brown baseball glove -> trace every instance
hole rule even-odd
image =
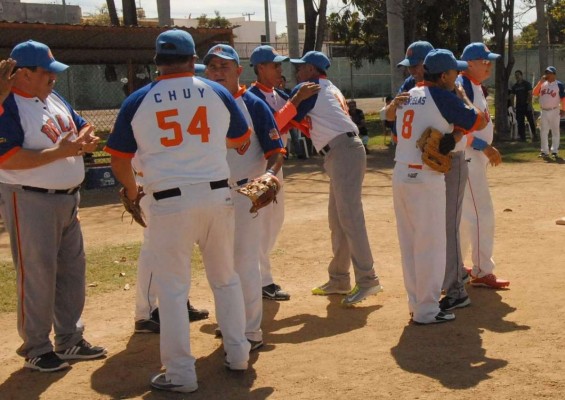
[[[125,209],[121,216],[123,221],[123,216],[126,212],[130,214],[132,218],[132,224],[134,220],[143,227],[147,227],[145,222],[145,218],[140,206],[140,200],[145,194],[142,186],[138,186],[138,190],[136,198],[133,200],[131,200],[127,197],[125,188],[122,187],[119,192],[119,196],[122,203]]]
[[[252,206],[249,211],[251,213],[257,213],[262,208],[266,206],[272,202],[276,202],[276,195],[279,191],[281,186],[280,182],[276,177],[276,176],[270,173],[266,173],[261,176],[248,183],[247,185],[236,190],[237,192],[246,196],[251,200]]]
[[[437,172],[445,173],[449,171],[451,167],[451,155],[449,154],[444,155],[440,151],[440,142],[445,134],[433,128],[427,128],[417,142],[417,146],[422,152],[422,162]]]

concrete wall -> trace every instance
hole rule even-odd
[[[82,16],[81,7],[74,5],[66,5],[64,8],[62,4],[49,4],[21,3],[18,1],[0,1],[0,20],[8,21],[31,22],[36,22],[60,24],[64,23],[73,24],[80,24]]]

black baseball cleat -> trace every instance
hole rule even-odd
[[[290,294],[283,290],[278,284],[272,283],[272,284],[262,287],[262,298],[267,299],[281,301],[285,301],[290,299]]]
[[[197,309],[191,305],[189,299],[187,302],[188,314],[190,323],[191,322],[198,321],[206,319],[208,319],[209,315],[209,311],[206,309]]]

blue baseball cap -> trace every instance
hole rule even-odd
[[[40,67],[52,73],[59,73],[65,71],[69,66],[55,60],[48,46],[42,43],[31,40],[20,43],[14,47],[9,57],[16,61],[18,67]]]
[[[156,54],[189,56],[195,54],[195,44],[191,35],[185,31],[176,29],[172,29],[164,32],[159,35],[156,40]]]
[[[410,45],[407,49],[405,59],[398,63],[397,67],[405,66],[406,67],[413,66],[417,65],[424,60],[427,54],[435,48],[428,42],[426,41],[416,41]]]
[[[198,63],[195,63],[194,66],[195,73],[203,73],[205,71],[206,67],[206,65]]]
[[[466,46],[462,54],[461,59],[465,61],[480,60],[495,60],[502,56],[500,54],[492,53],[484,43],[479,42],[475,42],[470,44]]]
[[[255,48],[251,54],[250,59],[250,66],[252,66],[263,63],[269,63],[273,62],[278,63],[289,60],[289,57],[278,54],[274,48],[268,45],[262,45]]]
[[[555,67],[553,66],[548,66],[545,70],[545,71],[543,72],[548,73],[556,74],[557,71]]]
[[[317,51],[308,51],[302,58],[298,59],[290,59],[290,62],[294,64],[310,64],[321,70],[325,71],[330,67],[331,63],[328,57],[324,53]]]
[[[463,61],[456,60],[456,59],[451,51],[444,49],[434,49],[428,53],[424,60],[424,69],[429,73],[433,74],[437,74],[445,72],[451,70],[456,70],[461,71],[466,70],[468,66],[467,62]]]
[[[235,61],[239,66],[239,57],[235,49],[228,45],[223,44],[219,44],[212,47],[208,52],[204,58],[203,63],[207,66],[212,57],[216,56],[220,58]]]

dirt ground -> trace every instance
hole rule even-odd
[[[349,310],[340,306],[340,296],[320,297],[310,295],[310,289],[328,279],[326,269],[331,253],[327,220],[328,179],[322,172],[320,158],[288,161],[286,171],[286,221],[273,256],[275,280],[292,294],[289,302],[264,302],[265,347],[252,355],[250,367],[246,373],[231,373],[222,366],[224,355],[220,340],[212,335],[216,325],[211,292],[201,272],[195,273],[191,298],[194,304],[211,310],[211,319],[191,324],[191,341],[199,379],[199,391],[189,395],[151,392],[148,379],[160,369],[158,334],[133,334],[134,290],[120,291],[88,298],[84,314],[87,340],[108,347],[109,355],[106,359],[75,363],[67,372],[44,374],[21,369],[24,361],[14,353],[20,343],[13,313],[0,314],[3,339],[0,349],[0,399],[228,399],[443,399],[562,399],[565,392],[565,296],[563,242],[565,227],[555,225],[554,220],[565,214],[563,164],[540,162],[502,165],[489,171],[497,222],[495,252],[498,275],[511,281],[510,289],[502,291],[469,288],[472,306],[455,312],[458,318],[453,323],[430,326],[410,325],[402,277],[391,190],[392,151],[369,154],[364,189],[364,208],[377,270],[386,291]],[[87,248],[141,240],[141,229],[120,220],[121,211],[114,193],[106,191],[84,192],[81,215]],[[2,256],[7,252],[5,234],[0,239]]]

